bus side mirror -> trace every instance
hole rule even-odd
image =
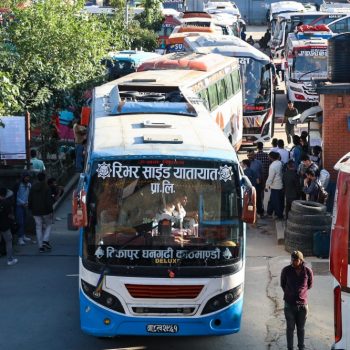
[[[244,191],[243,200],[242,221],[247,223],[254,224],[256,221],[256,192],[255,187],[252,186],[251,188],[248,188]]]
[[[84,189],[81,189],[79,192],[75,191],[73,192],[72,205],[72,225],[79,228],[85,227],[88,225],[87,212],[86,197],[86,193]]]

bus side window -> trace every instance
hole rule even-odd
[[[226,87],[226,92],[227,98],[230,98],[233,94],[233,88],[232,81],[230,77],[231,76],[227,76],[224,78]]]
[[[208,107],[209,109],[209,102],[208,91],[209,90],[205,89],[199,92],[199,96],[203,101],[207,109]]]
[[[234,94],[236,94],[241,88],[241,84],[239,70],[236,70],[231,73],[231,78],[232,78]]]
[[[220,105],[224,103],[225,103],[226,99],[225,87],[224,82],[224,78],[216,83],[217,87],[218,95],[218,100]]]
[[[211,111],[215,109],[218,105],[218,99],[216,85],[214,84],[208,87],[209,102],[210,104],[210,109]]]

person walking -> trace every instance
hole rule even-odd
[[[270,197],[268,204],[267,213],[270,217],[274,212],[278,219],[283,219],[284,203],[283,185],[282,176],[282,163],[279,159],[279,154],[275,152],[270,152],[269,156],[272,162],[269,168],[269,173],[268,178],[265,185],[265,190],[267,193],[270,188],[271,192]]]
[[[18,259],[14,258],[13,254],[13,250],[11,229],[11,225],[14,219],[13,210],[13,206],[9,198],[13,195],[13,192],[1,186],[0,191],[0,236],[4,240],[6,245],[7,265],[12,266],[10,265],[15,265],[18,261]]]
[[[49,242],[53,220],[53,200],[50,188],[45,181],[46,177],[44,173],[39,173],[37,176],[38,182],[33,185],[30,191],[29,195],[28,206],[32,213],[35,221],[36,227],[36,231],[37,241],[40,253],[47,251],[52,249],[52,248]]]
[[[26,223],[28,207],[28,201],[29,193],[31,188],[30,177],[30,173],[26,171],[22,174],[21,180],[15,187],[14,193],[16,204],[16,219],[18,226],[18,245],[25,245],[26,243],[31,241],[30,237],[25,235]]]
[[[289,118],[290,118],[294,117],[298,115],[298,111],[294,106],[293,102],[292,101],[288,101],[288,105],[284,113],[284,118],[282,123],[281,124],[282,128],[285,123],[285,131],[287,136],[287,140],[288,144],[291,143],[291,137],[293,137],[294,133],[294,124],[293,124],[289,122]]]
[[[286,219],[288,219],[288,214],[291,209],[292,202],[299,199],[300,197],[300,184],[299,177],[297,174],[294,161],[290,159],[287,164],[287,168],[285,172],[283,174],[283,184],[285,196],[285,201],[286,205],[285,210]]]
[[[37,158],[37,151],[34,149],[33,148],[30,152],[31,159],[30,160],[30,170],[31,170],[38,173],[39,172],[44,172],[46,169],[43,161]]]
[[[291,253],[291,264],[283,268],[281,273],[280,282],[281,287],[284,293],[283,299],[285,303],[284,307],[284,311],[286,322],[286,326],[287,350],[293,350],[294,336],[295,327],[297,328],[298,348],[300,350],[304,350],[305,348],[304,340],[305,336],[305,325],[308,313],[308,290],[312,288],[313,284],[313,273],[311,269],[305,265],[303,255],[301,251],[295,251]]]

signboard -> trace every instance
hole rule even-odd
[[[310,56],[315,57],[313,56],[326,57],[327,55],[327,48],[310,48],[312,49],[305,50],[301,50],[297,53],[301,56]]]
[[[1,121],[4,123],[5,127],[0,127],[0,159],[7,160],[26,160],[26,146],[25,123],[25,116],[12,116],[10,117],[1,117]]]

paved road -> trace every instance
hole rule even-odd
[[[282,296],[279,286],[279,275],[281,268],[289,262],[289,256],[281,246],[277,246],[273,221],[262,221],[247,231],[247,267],[245,291],[245,304],[241,333],[222,337],[151,338],[141,337],[130,337],[102,340],[83,334],[79,328],[78,297],[78,261],[77,256],[78,236],[77,232],[68,232],[65,227],[65,220],[55,222],[52,238],[53,252],[39,255],[34,244],[23,247],[17,247],[19,262],[16,266],[10,267],[5,266],[5,258],[0,258],[1,287],[0,292],[1,327],[0,350],[39,350],[49,348],[53,350],[67,350],[82,349],[86,350],[109,349],[167,349],[172,350],[197,349],[210,350],[217,348],[234,350],[243,349],[261,350],[266,349],[275,350],[285,348]],[[330,349],[332,330],[331,278],[326,274],[327,262],[311,259],[317,275],[314,289],[310,294],[311,313],[307,328],[307,349],[320,350]],[[66,199],[55,215],[64,219],[69,211],[70,200]]]
[[[55,223],[52,237],[53,251],[48,254],[39,254],[35,244],[16,248],[19,262],[16,266],[8,267],[4,257],[0,258],[0,350],[40,350],[49,348],[51,350],[120,350],[124,349],[135,350],[159,350],[163,349],[174,350],[198,349],[209,350],[215,349],[246,350],[277,350],[286,348],[285,340],[282,295],[279,285],[279,275],[282,267],[289,263],[289,255],[277,243],[274,222],[260,220],[257,224],[248,228],[247,237],[247,261],[244,312],[241,333],[220,337],[187,337],[183,338],[129,337],[102,340],[83,334],[79,327],[78,282],[78,233],[66,231],[65,219],[70,209],[70,201],[68,197],[57,211],[56,216],[64,219]],[[332,342],[333,331],[332,281],[327,271],[329,262],[310,257],[308,262],[315,272],[315,286],[310,292],[310,314],[307,325],[306,342],[307,350],[329,350]],[[277,100],[277,117],[283,115],[286,100],[284,95],[278,95]],[[275,137],[285,139],[284,131],[276,122]],[[255,29],[253,37],[259,37],[265,32],[265,28]]]

